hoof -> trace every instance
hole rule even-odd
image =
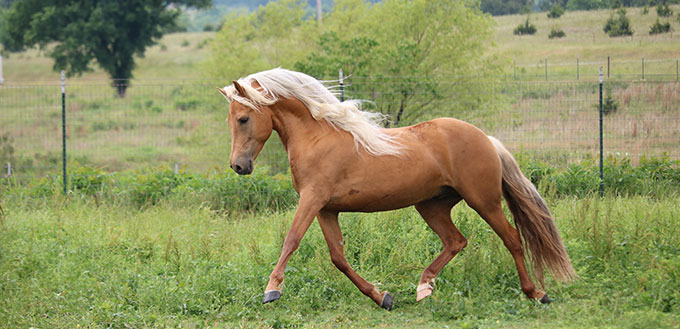
[[[417,289],[417,302],[419,302],[432,294],[433,290],[432,286],[429,284],[421,284]]]
[[[263,300],[263,304],[265,304],[276,300],[280,298],[281,296],[281,292],[276,290],[271,290],[265,292]]]
[[[393,303],[393,298],[390,294],[386,292],[383,297],[383,299],[380,305],[380,307],[389,311],[393,310],[392,309]]]
[[[541,297],[540,302],[544,304],[548,304],[552,302],[552,301],[547,294],[544,294],[542,298]]]

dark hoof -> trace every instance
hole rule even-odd
[[[552,301],[547,294],[543,294],[545,295],[540,299],[540,302],[544,304],[548,304],[552,302]]]
[[[271,290],[264,293],[263,304],[265,304],[276,300],[280,298],[281,296],[281,292],[276,290]]]
[[[393,302],[393,295],[392,297],[389,293],[385,293],[385,294],[381,303],[380,307],[390,311],[392,310]]]

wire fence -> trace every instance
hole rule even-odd
[[[225,82],[186,79],[132,81],[125,98],[118,97],[109,80],[69,80],[66,84],[66,134],[68,163],[93,166],[111,172],[157,167],[192,171],[227,170],[230,144],[229,128],[225,121],[228,105],[217,90]],[[343,87],[344,97],[372,100],[368,108],[390,115],[392,126],[402,126],[440,116],[451,116],[469,122],[501,140],[513,152],[523,152],[559,167],[585,159],[595,159],[599,149],[598,110],[598,84],[596,80],[571,82],[496,82],[492,83],[418,77],[351,77]],[[59,81],[0,85],[0,160],[2,175],[24,180],[61,173],[61,89]],[[675,160],[680,159],[680,83],[673,81],[607,81],[605,85],[604,153],[630,157],[634,163],[642,155],[667,156]],[[287,157],[274,134],[256,163],[268,167],[274,172],[287,172]]]
[[[594,59],[575,58],[571,61],[564,61],[564,59],[555,60],[548,57],[541,58],[533,62],[519,62],[513,59],[512,76],[513,80],[532,81],[542,80],[547,81],[591,81],[597,79],[599,66],[604,68],[604,78],[610,81],[680,81],[680,59],[660,59],[640,57],[634,60],[630,59],[620,60],[610,57]]]

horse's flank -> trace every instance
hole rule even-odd
[[[355,143],[369,153],[376,156],[391,155],[398,155],[402,153],[402,147],[395,137],[385,132],[380,125],[386,118],[381,114],[360,110],[362,101],[356,100],[349,100],[341,103],[332,92],[317,80],[305,74],[277,68],[253,74],[237,81],[247,95],[240,95],[233,85],[225,87],[226,97],[229,101],[236,101],[258,112],[261,106],[268,106],[277,102],[280,97],[298,99],[306,106],[314,119],[319,120],[326,120],[331,126],[348,132],[354,137]]]

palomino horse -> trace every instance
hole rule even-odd
[[[500,237],[514,259],[523,291],[527,297],[547,304],[551,301],[546,293],[536,288],[527,272],[523,251],[523,244],[531,253],[534,277],[542,286],[544,266],[557,279],[568,281],[576,276],[547,205],[530,181],[522,174],[515,160],[501,143],[470,124],[451,118],[441,118],[402,128],[381,129],[378,114],[360,111],[358,101],[341,102],[317,80],[305,74],[281,69],[274,69],[253,74],[219,90],[230,102],[228,120],[232,136],[230,166],[237,174],[246,175],[253,171],[253,163],[274,129],[278,134],[288,155],[293,184],[300,197],[291,227],[285,239],[281,254],[265,290],[264,304],[280,298],[285,266],[316,216],[329,248],[332,263],[350,279],[362,293],[387,310],[392,309],[393,297],[387,292],[381,292],[355,272],[344,257],[342,233],[338,223],[338,214],[343,211],[362,212],[386,211],[414,205],[427,224],[440,237],[444,250],[422,273],[416,292],[418,302],[433,292],[432,282],[442,269],[468,242],[454,225],[450,215],[452,207],[463,200],[481,216]],[[510,225],[502,209],[501,200],[504,195],[519,231]]]

